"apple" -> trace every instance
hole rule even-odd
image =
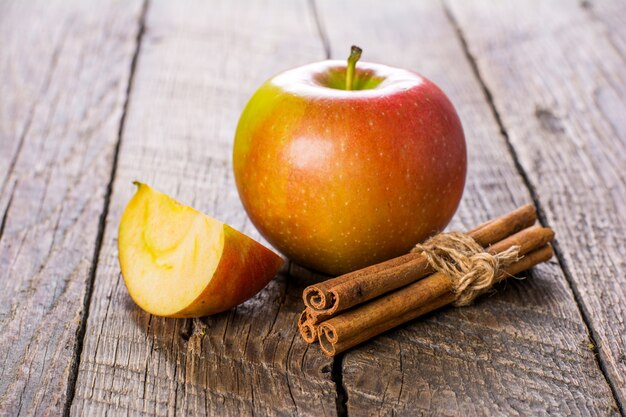
[[[267,248],[229,226],[173,199],[145,184],[137,183],[138,189],[125,209],[120,222],[118,245],[121,270],[129,294],[139,307],[154,315],[170,317],[198,317],[225,311],[243,302],[261,290],[274,276],[283,263],[283,259]]]
[[[234,176],[241,200],[251,220],[265,238],[280,251],[299,264],[332,275],[346,273],[408,252],[415,244],[444,229],[457,209],[463,192],[467,168],[465,138],[460,120],[451,102],[435,84],[415,72],[374,63],[356,63],[361,51],[354,46],[348,63],[332,60],[314,63],[283,72],[264,83],[251,98],[243,111],[236,131],[233,153]]]

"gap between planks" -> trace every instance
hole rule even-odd
[[[135,40],[135,48],[133,52],[125,95],[122,113],[120,118],[117,141],[115,145],[109,181],[107,187],[102,210],[100,217],[92,261],[87,286],[83,303],[83,313],[77,333],[77,341],[74,354],[74,359],[71,366],[68,381],[66,400],[63,410],[63,417],[69,417],[75,394],[80,362],[83,348],[94,283],[97,270],[110,203],[112,192],[113,183],[116,174],[118,159],[126,118],[137,62],[145,29],[145,24],[149,0],[144,0],[137,24],[138,24],[137,34]]]
[[[461,44],[464,53],[471,67],[477,81],[482,89],[489,107],[496,121],[515,166],[525,185],[537,210],[537,215],[541,224],[545,226],[549,226],[541,201],[535,188],[521,164],[518,156],[512,144],[499,112],[495,105],[492,92],[486,84],[477,64],[476,59],[470,50],[465,36],[462,29],[446,3],[442,0],[442,5],[445,15],[454,29]],[[577,308],[584,322],[588,335],[593,346],[593,350],[596,363],[607,383],[610,389],[615,402],[619,409],[621,415],[626,415],[624,408],[620,402],[615,385],[609,375],[603,358],[598,349],[598,336],[589,318],[589,313],[582,302],[582,298],[569,269],[565,261],[557,239],[552,244],[559,267],[562,271],[573,294]],[[586,9],[582,4],[581,8]]]
[[[335,384],[336,408],[337,417],[348,417],[348,410],[347,406],[348,398],[348,394],[343,382],[343,360],[344,354],[341,353],[333,357],[333,361],[331,373],[332,380]],[[319,37],[324,49],[326,59],[331,59],[331,48],[326,29],[323,23],[317,8],[316,0],[308,0],[311,12],[317,28]]]

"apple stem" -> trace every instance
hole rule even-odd
[[[363,50],[359,47],[354,45],[351,48],[350,54],[348,58],[348,63],[346,73],[346,90],[352,90],[353,84],[354,75],[355,67],[357,62],[360,58]]]

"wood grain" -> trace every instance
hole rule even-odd
[[[487,297],[470,308],[450,309],[402,327],[346,353],[343,359],[343,383],[347,396],[348,415],[413,415],[426,414],[449,415],[610,415],[618,412],[612,393],[589,347],[589,335],[565,276],[558,264],[553,262],[534,269],[529,279],[519,282],[510,282],[491,297]],[[475,76],[454,28],[441,5],[433,2],[387,1],[384,8],[354,0],[344,2],[318,1],[319,15],[329,41],[333,57],[343,58],[352,42],[364,48],[363,59],[411,68],[429,77],[447,92],[458,109],[465,128],[469,151],[469,174],[464,200],[451,228],[464,229],[531,200],[480,84]]]
[[[100,230],[100,217],[103,213],[133,54],[141,5],[139,1],[122,1],[90,5],[77,1],[2,1],[0,5],[0,76],[2,80],[0,107],[0,280],[0,416],[61,415],[71,392],[85,302],[90,286],[90,272]]]
[[[155,2],[149,6],[120,152],[118,168],[92,298],[72,415],[119,415],[134,414],[151,416],[190,415],[336,415],[336,387],[331,378],[332,361],[309,348],[297,334],[296,319],[302,307],[301,294],[306,282],[283,273],[257,296],[232,311],[201,320],[178,320],[153,317],[139,310],[130,300],[119,272],[116,245],[118,218],[133,192],[132,179],[144,181],[260,240],[241,207],[232,176],[231,160],[232,142],[238,117],[248,98],[262,82],[280,70],[323,58],[323,48],[307,1],[284,2],[272,0],[240,3],[225,0],[217,1]]]
[[[480,2],[469,8],[462,2],[451,2],[451,11],[456,18],[486,86],[493,94],[494,102],[518,159],[539,202],[544,216],[559,236],[557,251],[590,326],[603,365],[624,411],[626,404],[626,235],[626,74],[624,70],[626,33],[623,29],[626,12],[623,2],[579,3],[575,1],[562,0],[551,2],[531,1],[522,8],[514,1],[498,2],[496,7],[490,2]]]

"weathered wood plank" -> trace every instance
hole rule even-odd
[[[259,239],[258,235],[248,221],[238,198],[231,171],[231,146],[238,117],[249,96],[263,81],[282,69],[323,58],[323,48],[307,1],[284,2],[272,0],[240,3],[225,1],[154,2],[150,5],[131,96],[105,235],[94,287],[72,415],[128,414],[157,416],[172,415],[336,415],[335,386],[331,378],[332,361],[300,341],[296,326],[304,282],[283,273],[255,298],[227,313],[196,321],[155,318],[139,310],[131,301],[120,276],[116,248],[117,225],[124,206],[133,192],[132,179],[145,181]]]
[[[592,1],[582,1],[580,4],[592,20],[601,24],[595,29],[604,33],[607,39],[622,57],[626,57],[626,2],[610,0],[594,0]],[[623,132],[623,129],[619,131]]]
[[[523,9],[518,2],[480,2],[469,7],[462,2],[451,1],[451,11],[458,21],[486,85],[493,95],[495,107],[499,113],[521,166],[525,171],[543,210],[544,216],[559,236],[557,250],[598,345],[599,359],[604,367],[623,410],[626,406],[626,188],[626,51],[626,32],[623,27],[626,16],[626,7],[623,2],[582,2],[562,0],[550,2],[531,1]]]
[[[426,414],[449,415],[523,415],[546,414],[575,415],[604,415],[618,413],[609,387],[588,346],[588,333],[564,274],[556,261],[535,269],[525,282],[510,282],[493,296],[485,298],[472,307],[446,310],[393,331],[346,353],[343,358],[343,384],[346,390],[348,415],[411,415]],[[383,8],[374,2],[348,1],[318,1],[320,19],[330,42],[333,57],[343,58],[350,44],[355,43],[364,48],[363,59],[415,69],[432,79],[446,91],[456,105],[464,124],[469,148],[469,166],[468,183],[462,205],[452,227],[462,229],[532,200],[517,170],[479,82],[475,77],[454,29],[441,5],[433,2],[386,1]]]
[[[123,1],[88,5],[82,1],[4,1],[0,3],[0,76],[2,80],[0,108],[0,268],[2,275],[0,282],[0,415],[58,415],[62,413],[71,390],[79,333],[84,313],[84,305],[90,285],[90,270],[99,233],[100,217],[103,213],[134,50],[141,6],[141,1]]]

